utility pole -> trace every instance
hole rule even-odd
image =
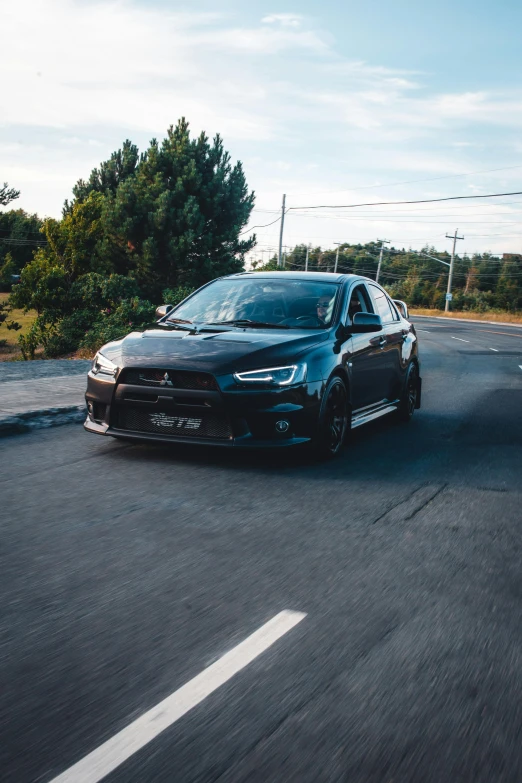
[[[381,242],[381,246],[380,251],[377,271],[376,276],[376,281],[378,284],[382,264],[384,248],[385,243],[390,243],[390,241],[388,240],[377,240]]]
[[[453,244],[449,272],[447,289],[445,305],[445,312],[449,312],[450,307],[449,307],[452,296],[451,290],[452,284],[452,280],[454,264],[456,245],[457,240],[463,240],[464,237],[458,237],[458,229],[455,229],[454,235],[446,235],[446,238],[453,239]]]
[[[279,246],[278,261],[278,267],[282,269],[283,261],[282,248],[284,223],[285,209],[286,194],[283,194],[282,201],[281,221],[280,230]]]
[[[308,244],[306,249],[305,266],[305,272],[309,271],[308,270],[309,254],[310,248],[310,244]]]
[[[341,243],[337,242],[332,243],[337,245],[337,246],[335,262],[334,269],[334,273],[337,273],[338,264],[339,254],[339,248],[340,244]]]

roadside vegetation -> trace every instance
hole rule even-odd
[[[154,138],[144,153],[128,140],[84,180],[80,179],[72,189],[73,199],[65,202],[61,220],[44,219],[13,208],[0,213],[0,359],[91,355],[103,344],[152,323],[157,303],[177,304],[194,289],[216,277],[244,270],[245,257],[256,245],[256,235],[242,239],[254,205],[254,192],[249,192],[240,161],[233,165],[219,135],[210,142],[205,134],[191,139],[188,123],[182,118],[175,127],[171,126],[161,144]],[[453,278],[451,316],[522,323],[522,255],[505,254],[500,258],[489,253],[456,256]],[[448,269],[428,255],[449,263],[449,254],[426,246],[418,250],[390,247],[384,254],[379,280],[394,298],[405,300],[414,314],[440,314],[444,309]],[[380,246],[374,243],[340,244],[337,271],[376,278]],[[309,248],[308,270],[334,271],[336,249]],[[285,254],[285,270],[305,270],[307,248],[303,243]],[[6,206],[18,198],[19,192],[5,183],[0,189],[0,205]],[[259,258],[252,263],[254,269],[278,269],[275,256],[266,264]]]
[[[219,135],[212,142],[203,134],[192,140],[187,122],[183,119],[170,129],[161,144],[154,139],[142,155],[130,141],[92,172],[87,181],[79,180],[73,188],[73,200],[64,204],[62,220],[46,219],[41,226],[42,246],[32,250],[32,258],[20,269],[21,279],[13,285],[9,300],[10,308],[36,311],[36,317],[27,330],[20,330],[18,344],[24,358],[33,359],[41,349],[45,357],[56,357],[83,350],[91,352],[104,343],[153,322],[155,306],[166,298],[174,305],[195,288],[215,277],[244,269],[244,256],[255,244],[255,236],[244,241],[240,236],[249,219],[254,203],[254,194],[248,191],[241,163],[232,164]]]
[[[512,314],[517,317],[522,315],[522,254],[505,254],[501,259],[488,253],[456,256],[454,268],[451,307],[453,312],[478,313],[496,312]],[[384,254],[379,281],[393,297],[406,301],[411,308],[444,309],[447,286],[448,268],[424,254],[433,256],[449,263],[450,254],[438,252],[434,247],[425,246],[417,250],[393,247]],[[339,245],[338,272],[359,274],[375,279],[377,270],[380,245],[373,243]],[[326,250],[317,247],[310,249],[307,268],[311,271],[334,271],[336,250]],[[298,245],[285,255],[285,270],[300,270],[306,267],[306,245]],[[255,269],[278,269],[275,257],[266,264],[254,261]]]

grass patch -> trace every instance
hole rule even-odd
[[[22,355],[18,345],[18,336],[27,333],[36,317],[36,311],[30,311],[26,313],[22,310],[15,309],[10,312],[8,320],[12,320],[16,321],[22,325],[22,329],[17,331],[7,329],[5,322],[0,325],[0,361],[7,361],[21,359]],[[0,292],[0,304],[5,304],[8,298],[9,294],[4,292]]]
[[[502,322],[509,323],[522,324],[522,312],[516,313],[498,311],[486,312],[482,313],[467,311],[458,311],[446,313],[442,310],[423,308],[410,308],[410,314],[414,316],[418,315],[433,316],[450,318],[461,318],[479,321]]]

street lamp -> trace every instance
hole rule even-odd
[[[432,256],[422,251],[417,251],[417,254],[422,255],[445,265],[448,267],[452,266],[451,265],[450,263],[443,261],[442,260]]]

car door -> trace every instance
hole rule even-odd
[[[349,347],[350,353],[349,360],[350,368],[352,406],[354,411],[379,402],[386,398],[386,387],[388,379],[386,364],[387,358],[382,349],[385,339],[383,331],[364,334],[352,334]],[[349,328],[356,312],[376,312],[365,284],[361,282],[353,287],[349,295],[347,310],[345,317],[345,325]]]
[[[376,312],[380,315],[383,325],[383,330],[380,350],[382,351],[386,377],[384,382],[385,390],[385,397],[391,401],[399,398],[401,386],[401,355],[404,338],[403,327],[399,314],[384,290],[378,285],[372,283],[368,284]]]

